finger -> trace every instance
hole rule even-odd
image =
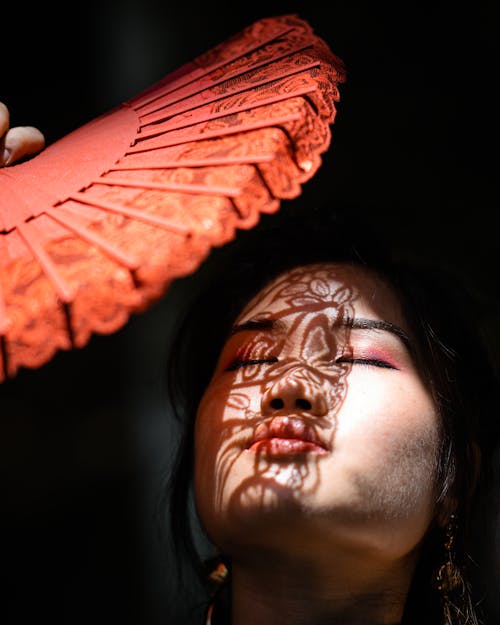
[[[37,128],[29,126],[21,126],[12,128],[7,131],[4,138],[3,153],[0,153],[0,165],[10,165],[23,158],[40,152],[45,147],[45,140],[44,136]]]
[[[2,102],[0,102],[0,138],[5,134],[9,127],[9,119],[10,121],[9,111],[6,105]]]

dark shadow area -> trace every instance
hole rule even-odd
[[[498,5],[485,1],[460,5],[450,2],[423,3],[327,2],[170,3],[157,0],[94,0],[74,5],[9,3],[2,18],[3,59],[0,83],[0,99],[11,109],[13,125],[35,125],[45,132],[49,144],[145,88],[260,17],[295,12],[302,16],[344,61],[347,69],[329,151],[324,155],[322,167],[296,200],[283,202],[280,214],[262,218],[264,224],[325,204],[355,213],[359,221],[385,231],[398,256],[441,265],[462,277],[481,302],[480,319],[496,363],[500,365],[500,313],[498,235],[498,179],[493,132],[497,116]],[[53,625],[161,625],[175,601],[168,558],[158,547],[155,508],[176,440],[165,406],[163,375],[166,348],[180,303],[203,281],[216,279],[207,271],[183,280],[162,300],[112,336],[95,336],[84,349],[60,354],[38,371],[25,371],[0,386],[0,460],[2,464],[1,579],[5,601],[0,619],[4,625],[49,622]]]

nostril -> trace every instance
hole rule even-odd
[[[301,409],[304,410],[311,410],[312,406],[310,401],[304,399],[298,398],[300,399],[296,399],[295,403],[296,407]]]
[[[275,410],[281,409],[284,407],[284,403],[282,399],[278,398],[275,398],[271,400],[270,405],[273,409],[277,409]]]

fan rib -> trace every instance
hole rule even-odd
[[[140,263],[137,258],[114,245],[96,233],[76,222],[70,215],[62,213],[61,209],[54,208],[46,210],[46,214],[59,223],[85,240],[101,249],[120,264],[131,270],[137,269]]]
[[[170,221],[162,216],[149,213],[126,207],[110,202],[92,198],[83,192],[77,192],[67,198],[78,203],[84,204],[117,214],[144,222],[150,225],[158,227],[179,235],[188,236],[191,234],[191,230],[186,226]]]
[[[288,100],[294,97],[305,97],[317,90],[313,87],[306,87],[308,88],[298,89],[282,94],[274,94],[262,99],[257,102],[250,100],[239,106],[230,107],[230,110],[221,110],[217,112],[209,111],[204,115],[196,116],[194,120],[182,119],[176,123],[170,123],[171,119],[163,120],[159,119],[160,115],[158,115],[158,120],[153,120],[149,121],[145,124],[141,125],[141,129],[156,124],[158,125],[157,131],[163,125],[168,126],[167,130],[176,130],[188,127],[196,124],[221,118],[231,114],[253,110],[261,106],[269,105]],[[142,133],[145,137],[155,134],[151,131]],[[231,96],[240,94],[247,90],[243,90],[231,94]],[[188,110],[195,110],[207,104],[204,104]],[[278,83],[281,81],[272,81]],[[226,96],[220,99],[228,98]]]
[[[137,138],[137,143],[130,148],[126,154],[132,154],[149,150],[168,147],[209,139],[260,129],[296,121],[300,120],[300,115],[295,113],[265,120],[259,120],[251,123],[247,123],[243,126],[223,128],[197,135],[192,134],[184,137],[168,140],[158,144],[154,143],[152,147],[145,147],[141,144],[154,140],[153,136],[141,140],[140,134]],[[168,136],[168,132],[158,134]]]
[[[297,68],[295,67],[281,73],[278,79],[271,79],[267,76],[260,80],[253,82],[249,85],[241,86],[224,93],[216,93],[200,102],[193,103],[189,101],[180,106],[174,107],[173,111],[167,111],[173,103],[169,102],[156,110],[147,114],[151,114],[166,109],[163,114],[170,118],[174,117],[207,105],[238,95],[254,90],[269,84],[278,83],[284,79],[302,73],[320,66],[319,60]],[[207,92],[211,93],[212,88],[212,84],[209,89],[204,89],[199,93]],[[142,127],[152,124],[152,120],[145,123]],[[141,119],[147,115],[140,116]],[[252,103],[255,108],[255,102]],[[193,97],[190,94],[189,98]]]
[[[67,304],[73,301],[75,297],[75,291],[64,279],[60,274],[55,264],[44,249],[38,235],[29,222],[19,224],[17,228],[18,232],[35,257],[47,277],[53,286],[59,298],[63,303]]]
[[[181,167],[186,167],[193,168],[209,166],[219,166],[236,165],[254,163],[270,163],[276,156],[271,153],[265,153],[263,154],[251,154],[242,156],[216,157],[208,157],[204,159],[186,159],[175,161],[164,161],[157,164],[153,164],[147,161],[134,160],[131,164],[114,165],[109,171],[157,170],[174,169]]]
[[[251,45],[247,48],[239,51],[216,63],[204,68],[195,65],[197,72],[191,72],[185,76],[165,85],[156,96],[142,102],[139,98],[133,101],[135,110],[137,110],[151,104],[160,98],[192,83],[197,82],[203,77],[255,50],[269,44],[294,30],[297,26],[293,26],[282,30],[265,39],[265,37],[260,40],[258,45]]]
[[[109,186],[118,186],[139,188],[147,190],[151,189],[156,190],[212,195],[224,195],[230,197],[236,197],[241,194],[241,189],[236,187],[228,187],[216,185],[207,186],[203,185],[180,183],[163,183],[131,178],[129,179],[122,179],[118,177],[107,176],[91,181],[91,184],[97,184]]]
[[[235,80],[253,72],[260,68],[292,55],[289,52],[278,57],[264,60],[263,62],[250,68],[240,69],[227,76],[221,78],[201,87],[197,91],[193,91],[181,96],[177,100],[169,98],[164,104],[160,104],[155,108],[138,113],[141,118],[147,117],[163,109],[173,108],[175,110],[168,116],[172,117],[176,115],[225,98],[229,95],[234,95],[274,82],[274,80],[265,75],[261,80],[253,81],[249,85],[240,87],[225,93],[213,92],[212,97],[205,99],[194,106],[189,106],[189,100],[205,92],[211,93],[215,88]],[[321,61],[317,60],[300,66],[293,66],[287,71],[281,73],[279,79],[286,78],[296,74],[301,73],[319,66]],[[313,46],[309,44],[300,48],[303,49]]]

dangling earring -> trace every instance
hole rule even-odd
[[[215,562],[208,576],[209,583],[211,587],[210,596],[210,603],[206,615],[205,625],[213,625],[213,619],[216,602],[217,597],[224,587],[229,575],[229,570],[225,563],[219,559],[215,561]]]
[[[458,527],[456,515],[452,513],[446,528],[444,547],[445,553],[445,561],[438,569],[435,580],[435,586],[442,594],[444,599],[449,598],[449,596],[461,588],[462,582],[462,576],[459,567],[457,566],[455,548],[456,535]]]
[[[225,582],[227,578],[228,574],[228,568],[223,562],[219,562],[215,568],[210,572],[209,576],[209,580],[214,583],[217,587]]]
[[[445,560],[436,573],[434,581],[434,586],[441,594],[442,603],[445,625],[454,625],[453,615],[467,615],[471,613],[471,600],[470,591],[464,578],[462,570],[457,561],[457,556],[456,547],[458,524],[456,515],[452,514],[446,527],[444,544]]]

